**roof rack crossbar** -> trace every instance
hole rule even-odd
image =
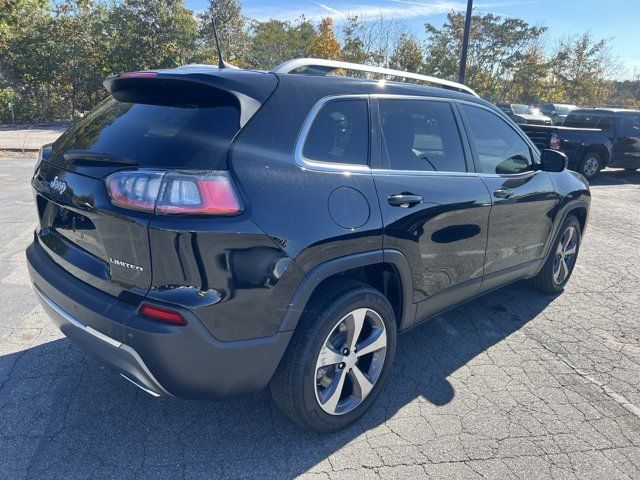
[[[480,96],[472,89],[463,84],[434,77],[420,74],[387,68],[332,60],[311,58],[299,58],[284,62],[272,69],[271,73],[296,73],[296,71],[318,75],[326,75],[335,70],[341,69],[359,71],[423,81],[429,83],[456,90],[478,97]]]

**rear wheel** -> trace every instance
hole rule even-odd
[[[547,293],[556,293],[563,290],[570,277],[576,262],[581,240],[581,227],[579,222],[575,216],[570,215],[565,221],[544,265],[538,274],[532,280],[532,286],[537,289]]]
[[[306,428],[320,432],[336,431],[354,422],[364,414],[378,396],[386,381],[395,355],[396,329],[393,309],[386,298],[378,291],[362,283],[350,281],[341,281],[330,284],[306,309],[282,361],[270,384],[271,396],[285,414]]]
[[[601,155],[599,153],[592,151],[585,153],[583,157],[578,166],[578,172],[582,174],[586,179],[590,180],[594,178],[598,175],[600,171],[603,167],[603,163]]]

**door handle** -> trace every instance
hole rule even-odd
[[[500,188],[496,190],[495,190],[493,194],[496,198],[506,199],[511,197],[514,193],[513,190],[506,188]]]
[[[398,206],[404,208],[408,208],[412,206],[416,205],[422,202],[423,198],[419,195],[409,194],[397,194],[388,196],[388,203],[392,206]]]

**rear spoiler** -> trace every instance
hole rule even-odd
[[[165,87],[169,89],[173,88],[177,92],[189,92],[193,95],[191,99],[197,101],[200,92],[204,90],[220,91],[221,99],[232,97],[240,107],[240,128],[242,128],[257,111],[272,93],[277,85],[277,77],[272,74],[244,70],[220,69],[208,66],[193,66],[167,70],[132,72],[109,77],[104,80],[103,84],[107,91],[118,101],[137,103],[164,104],[169,101],[168,92],[161,92]]]

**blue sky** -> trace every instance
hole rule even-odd
[[[623,77],[631,78],[635,70],[640,76],[640,0],[474,0],[474,6],[482,13],[491,12],[507,16],[522,18],[532,24],[548,26],[551,41],[567,35],[580,34],[589,28],[596,38],[611,38],[613,50],[623,63],[626,71]],[[448,11],[466,9],[466,0],[349,0],[240,0],[245,15],[262,20],[270,18],[293,20],[303,14],[307,17],[316,18],[331,16],[338,22],[347,14],[357,14],[374,17],[382,12],[386,15],[400,18],[407,29],[417,34],[420,38],[424,37],[424,23],[442,24]],[[187,5],[197,11],[206,8],[207,0],[186,0]]]

